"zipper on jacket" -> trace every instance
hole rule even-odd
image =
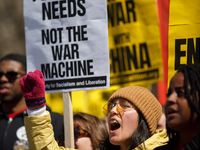
[[[5,144],[4,146],[6,139],[7,133],[10,125],[13,119],[11,118],[9,118],[7,126],[5,131],[3,140],[2,145],[3,150],[4,148]]]

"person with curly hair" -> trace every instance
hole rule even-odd
[[[156,150],[200,150],[200,105],[199,101],[200,95],[200,64],[190,64],[188,65],[183,65],[179,68],[177,72],[171,79],[170,84],[167,95],[167,100],[165,106],[165,111],[167,126],[167,133],[169,137],[169,141],[167,145],[156,148]]]

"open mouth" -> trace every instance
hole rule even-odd
[[[120,124],[115,120],[111,120],[110,123],[110,130],[113,131],[118,129],[119,127],[120,129]]]
[[[169,115],[177,112],[173,109],[168,109],[167,115],[168,114]]]

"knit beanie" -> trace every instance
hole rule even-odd
[[[109,99],[110,102],[114,100],[114,99],[121,98],[125,99],[131,102],[141,113],[144,117],[148,125],[150,131],[152,136],[154,134],[157,127],[157,125],[162,115],[162,107],[161,105],[154,95],[146,88],[138,86],[128,86],[130,87],[125,87],[118,90],[113,93]]]

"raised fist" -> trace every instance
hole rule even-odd
[[[23,95],[25,98],[26,104],[28,108],[41,107],[46,105],[45,94],[45,84],[44,77],[41,71],[37,70],[33,71],[35,72],[30,72],[21,79],[20,78],[19,84],[20,84]]]

